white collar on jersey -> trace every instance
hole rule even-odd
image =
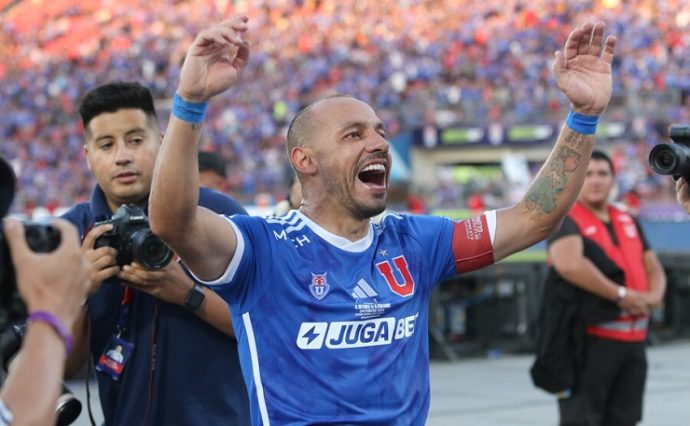
[[[364,252],[369,248],[373,240],[374,235],[373,228],[373,224],[370,223],[367,235],[363,238],[354,242],[340,236],[334,234],[328,231],[316,223],[300,212],[298,210],[297,213],[310,229],[320,237],[339,249],[350,252]]]

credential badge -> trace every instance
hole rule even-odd
[[[327,273],[320,274],[316,274],[312,273],[312,281],[309,287],[310,291],[313,296],[319,300],[321,300],[328,294],[330,287],[327,281],[326,277]]]

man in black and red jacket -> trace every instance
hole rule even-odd
[[[573,386],[559,396],[560,425],[635,425],[642,417],[643,396],[647,367],[645,344],[648,328],[650,310],[661,302],[665,293],[666,279],[662,266],[649,246],[640,226],[632,215],[608,202],[615,183],[613,164],[609,157],[601,151],[594,151],[590,160],[585,180],[577,201],[559,229],[548,241],[548,258],[550,266],[541,314],[542,335],[566,344],[560,346],[562,354],[549,360],[573,373],[570,377],[562,370],[558,379]],[[570,316],[554,312],[572,303]],[[540,346],[536,365],[545,360]],[[557,322],[544,327],[548,315]],[[550,345],[542,339],[538,345]]]

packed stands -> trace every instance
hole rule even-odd
[[[290,172],[284,152],[285,128],[296,112],[311,100],[335,92],[351,94],[376,106],[391,136],[422,125],[444,126],[464,122],[500,122],[527,123],[561,119],[568,108],[551,78],[552,52],[562,45],[572,27],[589,19],[602,19],[619,39],[614,68],[614,97],[605,118],[631,120],[640,127],[640,138],[612,143],[623,193],[634,189],[642,198],[667,203],[670,198],[670,179],[652,175],[645,162],[650,147],[662,138],[658,122],[690,122],[690,0],[382,0],[368,1],[308,0],[100,1],[50,0],[0,1],[0,138],[0,153],[13,161],[21,184],[13,210],[20,212],[39,206],[53,207],[72,204],[87,197],[93,184],[82,155],[81,125],[76,110],[81,95],[96,85],[115,80],[136,80],[150,87],[160,100],[161,124],[166,125],[168,100],[173,95],[184,48],[201,26],[239,12],[251,16],[249,38],[252,42],[252,56],[241,85],[213,101],[204,135],[204,149],[218,151],[228,163],[228,179],[234,195],[247,204],[284,196]],[[444,194],[463,206],[471,195],[448,189]],[[491,199],[499,203],[507,197],[490,182]],[[425,188],[425,194],[436,193],[435,188]]]

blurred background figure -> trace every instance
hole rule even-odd
[[[296,210],[300,208],[302,200],[302,187],[300,181],[294,174],[290,182],[289,190],[287,196],[284,200],[279,201],[276,205],[273,214],[275,216],[281,216],[285,214],[291,210]]]
[[[225,163],[221,157],[217,153],[206,151],[200,151],[198,155],[199,173],[199,185],[206,187],[222,192],[226,192],[228,188],[226,180],[227,176]]]
[[[545,287],[540,319],[541,333],[537,361],[531,374],[543,389],[559,393],[560,426],[612,425],[633,426],[642,419],[643,397],[647,373],[646,345],[651,311],[663,302],[666,286],[666,276],[656,254],[650,246],[640,225],[626,209],[620,209],[608,201],[615,184],[614,164],[606,153],[596,150],[592,154],[585,179],[577,201],[560,227],[548,240],[548,259],[550,267]]]

